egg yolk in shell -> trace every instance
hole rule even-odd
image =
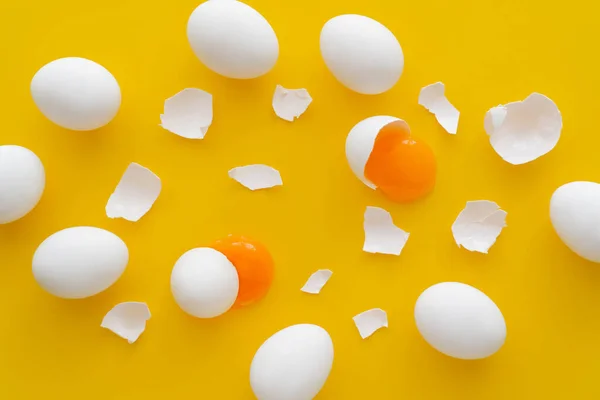
[[[260,299],[265,296],[269,289],[273,279],[274,269],[274,262],[270,254],[265,246],[259,242],[240,235],[228,235],[226,238],[215,241],[210,247],[220,252],[227,257],[237,270],[239,281],[239,289],[237,298],[232,308],[239,308],[250,304]]]
[[[428,194],[434,188],[436,173],[436,160],[431,148],[425,143],[411,137],[410,130],[404,121],[395,121],[384,126],[379,132],[375,140],[373,148],[365,166],[364,174],[366,178],[374,184],[391,200],[402,203],[414,201]]]

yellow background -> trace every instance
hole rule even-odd
[[[599,111],[598,5],[591,1],[453,0],[406,1],[320,0],[249,0],[270,22],[280,39],[280,60],[268,76],[252,81],[227,80],[207,70],[194,56],[185,38],[186,21],[199,0],[154,1],[130,0],[55,0],[51,1],[3,1],[0,7],[1,144],[23,144],[38,154],[47,169],[47,186],[39,206],[21,221],[0,227],[0,399],[252,399],[248,370],[254,352],[267,337],[285,326],[305,322],[320,324],[330,332],[335,346],[334,368],[318,400],[367,399],[591,399],[600,397],[600,268],[573,255],[557,238],[548,219],[548,201],[555,187],[572,180],[600,180],[598,119]],[[265,242],[275,258],[277,274],[270,293],[261,303],[210,321],[187,317],[174,303],[169,288],[170,271],[177,258],[188,249],[204,245],[231,232],[245,234]],[[407,119],[415,135],[431,143],[440,164],[436,191],[425,200],[409,205],[395,205],[358,182],[345,162],[344,145],[347,132],[359,120],[382,113]],[[413,322],[413,305],[421,290],[446,279],[470,283],[487,293],[504,312],[508,328],[508,340],[501,351],[488,360],[469,362],[450,359],[431,349],[420,337]],[[30,260],[38,244],[55,231],[76,225],[93,225],[111,230],[124,239],[130,248],[130,263],[119,282],[101,295],[81,301],[64,301],[45,294],[33,280]],[[341,13],[362,13],[385,23],[396,35],[404,49],[406,64],[402,79],[390,92],[373,98],[352,93],[336,82],[323,64],[318,47],[319,30],[328,19]],[[107,67],[120,82],[124,103],[112,124],[92,134],[70,132],[51,124],[34,108],[28,85],[37,68],[64,55],[87,57]],[[513,167],[494,154],[482,126],[485,111],[496,104],[522,99],[535,90],[555,100],[564,117],[563,137],[554,151],[531,164]],[[163,191],[152,211],[136,224],[105,217],[104,205],[129,162],[134,161],[150,168],[163,179]],[[467,200],[492,199],[508,211],[508,226],[488,255],[473,254],[455,246],[449,227]],[[204,141],[184,140],[158,127],[164,99],[187,87],[199,87],[214,94],[214,121]],[[412,237],[400,257],[363,254],[362,217],[366,205],[384,206]],[[116,303],[129,300],[147,301],[153,314],[144,335],[132,346],[99,326],[104,314]],[[446,83],[448,97],[462,113],[458,136],[449,136],[417,102],[420,87],[438,81]],[[254,194],[227,178],[229,168],[250,163],[265,163],[280,169],[285,187]],[[307,88],[315,100],[305,115],[292,124],[276,118],[271,108],[271,96],[276,84]],[[351,317],[374,306],[389,311],[390,328],[361,341]],[[335,274],[320,296],[309,296],[299,291],[311,271],[329,267]]]

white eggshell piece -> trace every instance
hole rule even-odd
[[[40,244],[34,254],[32,266],[34,278],[43,289],[56,296],[63,298],[74,299],[90,297],[103,291],[115,283],[125,270],[129,257],[127,246],[119,237],[108,231],[93,227],[73,227],[56,232]]]
[[[120,337],[127,340],[129,344],[134,343],[144,331],[146,326],[146,321],[150,319],[151,315],[147,304],[142,302],[126,302],[115,305],[105,316],[100,326],[111,331]]]
[[[550,204],[550,217],[554,228],[561,240],[574,252],[585,259],[593,262],[600,263],[600,184],[594,182],[578,181],[565,184],[557,189],[552,196]]]
[[[190,16],[187,27],[187,37],[194,52],[204,65],[213,71],[226,77],[240,79],[249,79],[258,77],[270,71],[276,63],[279,53],[279,47],[276,35],[272,27],[263,16],[251,7],[239,1],[231,0],[208,0],[199,5]]]
[[[363,312],[353,317],[353,320],[357,328],[362,339],[365,339],[369,337],[379,329],[388,327],[388,322],[387,313],[383,310],[379,308],[375,308]]]
[[[261,164],[252,164],[231,169],[228,173],[229,177],[252,191],[270,188],[283,185],[283,182],[279,171],[272,167]]]
[[[187,88],[167,99],[164,104],[164,113],[160,115],[161,121],[161,126],[170,132],[182,137],[189,139],[203,139],[212,123],[213,117],[213,98],[211,94],[200,89],[192,88]]]
[[[306,89],[287,89],[278,84],[273,96],[272,105],[274,111],[277,116],[287,121],[292,122],[299,117],[305,112],[313,100]]]
[[[485,129],[490,138],[491,145],[500,157],[511,164],[518,165],[530,162],[550,152],[558,143],[563,125],[561,113],[555,103],[547,97],[538,93],[533,93],[524,100],[510,103],[492,108],[485,114],[484,125]]]
[[[31,83],[31,93],[34,101],[40,111],[50,120],[60,126],[71,130],[86,131],[97,129],[109,123],[115,116],[120,108],[121,100],[121,93],[119,85],[114,77],[107,69],[93,61],[83,58],[69,57],[55,60],[42,67],[34,76]]]
[[[373,149],[376,137],[383,127],[394,121],[402,121],[398,118],[390,116],[374,116],[361,121],[352,128],[347,137],[346,142],[346,157],[351,169],[355,175],[360,180],[371,189],[376,189],[376,186],[365,177],[364,172],[366,164]]]
[[[400,255],[410,235],[409,233],[396,226],[393,222],[391,214],[382,208],[377,207],[367,206],[364,216],[364,228],[365,238],[363,246],[363,251],[370,253],[375,253],[395,255]]]
[[[392,32],[379,22],[365,16],[357,15],[340,15],[329,20],[322,29],[320,36],[320,47],[322,56],[328,68],[338,81],[351,90],[364,94],[380,94],[392,88],[400,78],[404,65],[404,57],[402,49],[398,41]]]
[[[301,289],[301,291],[306,293],[313,294],[319,294],[322,289],[326,284],[331,277],[333,273],[331,270],[326,269],[322,269],[313,273],[309,278]]]
[[[501,209],[495,202],[484,200],[466,202],[466,206],[460,213],[452,226],[452,232],[457,245],[471,251],[487,254],[489,249],[496,241],[501,232],[506,225],[506,220],[507,212]]]
[[[212,318],[220,315],[229,310],[237,298],[239,287],[239,280],[237,271],[231,262],[220,252],[211,248],[195,248],[183,254],[176,262],[171,275],[171,289],[175,300],[182,310],[191,315],[200,318]]]
[[[253,358],[250,370],[250,381],[253,392],[258,400],[311,400],[317,395],[324,385],[332,368],[334,353],[333,344],[330,336],[324,329],[318,326],[309,324],[292,325],[276,333],[264,342]]]
[[[460,113],[449,101],[445,95],[445,86],[441,81],[422,88],[418,99],[418,103],[426,108],[430,112],[435,115],[437,121],[448,133],[456,135],[457,131]]]
[[[38,203],[43,193],[45,186],[45,171],[42,163],[35,153],[24,147],[13,145],[4,145],[0,147],[0,224],[5,224],[18,220],[30,212]]]
[[[105,208],[106,214],[109,218],[122,218],[133,222],[137,221],[149,211],[161,192],[162,185],[159,177],[155,175],[152,171],[136,163],[131,163],[126,170],[116,188],[110,197]]]
[[[466,284],[454,282],[443,282],[432,286],[425,290],[419,297],[416,303],[414,311],[417,328],[425,340],[433,347],[442,353],[455,358],[464,359],[479,359],[488,357],[497,352],[504,344],[506,337],[506,326],[504,318],[500,310],[492,300],[481,291]]]

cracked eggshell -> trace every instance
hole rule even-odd
[[[45,186],[45,171],[42,163],[35,153],[24,147],[13,145],[0,146],[0,224],[5,224],[18,220],[30,212],[38,203],[43,193]]]
[[[32,266],[34,278],[41,287],[48,292],[58,297],[70,299],[86,298],[102,292],[116,282],[125,270],[129,257],[127,246],[119,237],[112,233],[103,229],[92,227],[71,227],[55,233],[42,242],[34,253]]]
[[[334,353],[332,339],[326,330],[316,325],[308,324],[300,324],[288,327],[274,334],[262,344],[253,358],[250,369],[250,381],[253,392],[258,400],[311,400],[318,394],[324,385],[332,368]]]
[[[239,289],[239,281],[237,270],[224,254],[212,248],[203,247],[190,250],[183,254],[174,265],[171,276],[171,289],[175,300],[182,310],[191,315],[198,318],[212,318],[227,312],[233,305],[237,297]]]
[[[331,19],[323,26],[320,36],[320,47],[322,56],[328,68],[338,81],[348,88],[362,94],[380,94],[392,88],[400,78],[404,65],[404,57],[402,49],[394,34],[386,27],[377,21],[368,17],[360,15],[340,15]]]
[[[187,26],[187,37],[194,52],[201,62],[214,72],[226,77],[238,79],[250,79],[264,75],[272,69],[278,59],[279,49],[277,37],[269,22],[258,12],[251,7],[239,1],[233,0],[208,0],[198,6],[190,16]]]
[[[30,89],[34,102],[43,115],[56,124],[67,129],[78,131],[87,131],[97,129],[109,123],[115,116],[120,108],[121,100],[121,92],[118,82],[106,68],[95,62],[84,58],[74,57],[68,57],[55,60],[42,67],[35,75],[32,80]]]
[[[565,184],[557,189],[552,196],[550,204],[550,217],[554,228],[561,240],[574,252],[585,259],[600,264],[600,184],[593,182],[579,181]]]
[[[351,169],[358,179],[362,181],[367,186],[372,189],[378,188],[364,176],[364,172],[366,164],[373,149],[376,137],[383,127],[392,122],[397,121],[403,121],[398,118],[390,116],[373,116],[361,121],[352,128],[347,137],[346,142],[346,157]]]
[[[434,285],[425,290],[419,297],[415,305],[414,314],[417,327],[423,338],[438,351],[451,357],[462,359],[479,359],[488,357],[497,352],[504,344],[506,337],[506,326],[504,318],[500,310],[490,298],[479,290],[467,284],[455,282],[442,282]]]

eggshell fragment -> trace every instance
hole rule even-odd
[[[364,172],[366,164],[373,149],[376,137],[383,127],[392,122],[397,121],[403,121],[398,118],[390,116],[374,116],[361,121],[352,128],[347,137],[345,150],[347,160],[351,169],[357,178],[370,188],[375,190],[377,187],[365,177]]]
[[[203,64],[213,71],[226,77],[238,79],[249,79],[261,76],[270,71],[276,63],[279,53],[279,47],[277,37],[269,22],[256,10],[244,3],[232,0],[210,0],[202,3],[192,12],[187,25],[187,36],[190,44],[195,54]]]
[[[414,312],[417,328],[425,340],[433,347],[442,353],[455,358],[464,359],[480,359],[490,356],[498,351],[504,344],[506,337],[506,326],[504,318],[500,310],[492,300],[481,291],[471,286],[456,282],[443,282],[432,286],[425,290],[419,297],[416,303]]]
[[[140,302],[126,302],[115,305],[105,316],[101,324],[101,328],[106,328],[122,338],[127,340],[129,344],[134,343],[144,331],[146,326],[146,322],[151,316],[149,309],[146,303]]]
[[[490,247],[495,243],[503,228],[506,227],[506,221],[507,212],[501,209],[495,202],[483,200],[477,201],[468,201],[465,208],[461,211],[452,226],[452,230],[455,241],[459,247],[463,247],[468,250],[487,254]]]
[[[362,15],[340,15],[331,19],[323,26],[320,36],[320,48],[322,56],[328,68],[338,81],[348,88],[362,94],[380,94],[392,88],[400,78],[404,65],[404,57],[402,49],[398,41],[392,32],[380,22]]]
[[[353,317],[353,320],[357,328],[362,339],[366,339],[379,329],[388,327],[388,323],[387,314],[384,310],[378,308],[374,308],[363,312]]]
[[[593,182],[580,181],[568,183],[560,187],[553,193],[550,203],[550,217],[554,228],[561,240],[574,252],[585,259],[600,264],[600,184]]]
[[[381,208],[377,207],[367,206],[364,216],[364,225],[365,239],[363,247],[363,251],[370,253],[377,253],[395,255],[400,255],[408,239],[410,234],[394,225],[392,218],[389,212]]]
[[[171,290],[177,304],[187,313],[198,318],[212,318],[220,315],[229,310],[236,300],[239,288],[239,280],[237,272],[232,263],[220,252],[211,248],[195,248],[183,254],[176,262],[171,275]]]
[[[321,290],[329,280],[333,273],[331,270],[326,269],[322,269],[313,273],[309,278],[305,284],[301,289],[302,292],[313,294],[319,294]]]
[[[305,112],[312,101],[311,97],[306,89],[288,89],[284,88],[280,85],[277,85],[272,102],[272,106],[277,116],[287,121],[293,122],[295,118],[297,118]]]
[[[200,89],[192,88],[187,88],[166,100],[164,106],[164,114],[161,114],[161,126],[165,129],[179,136],[190,139],[203,139],[212,123],[213,117],[213,99],[211,94]]]
[[[129,257],[128,249],[125,243],[116,235],[103,229],[92,227],[72,227],[57,232],[50,236],[39,245],[33,256],[32,269],[34,277],[38,284],[48,292],[58,297],[70,299],[86,298],[102,292],[116,282],[125,270]]]
[[[261,189],[265,189],[283,185],[282,179],[279,171],[269,166],[261,164],[254,164],[251,165],[232,168],[228,173],[229,177],[236,181],[245,187],[253,191]]]
[[[429,111],[434,114],[440,125],[450,134],[456,134],[459,120],[460,113],[448,100],[445,95],[445,86],[441,81],[422,88],[419,96],[418,103],[423,106]]]
[[[136,163],[131,163],[126,170],[116,188],[108,200],[105,211],[108,218],[122,218],[133,222],[137,221],[148,212],[160,194],[162,185],[160,178],[148,169]]]
[[[13,145],[4,145],[0,147],[0,224],[5,224],[13,222],[23,217],[33,210],[38,203],[43,193],[45,186],[45,170],[43,164],[36,154],[24,147]]]
[[[327,331],[317,325],[307,324],[300,324],[288,327],[276,333],[264,342],[255,354],[250,367],[250,383],[254,394],[258,400],[311,400],[320,392],[328,377],[333,364],[334,352],[332,340]]]
[[[533,93],[524,100],[510,103],[492,108],[486,114],[484,121],[484,127],[490,138],[491,145],[500,157],[511,164],[518,165],[530,162],[550,152],[557,144],[561,134],[562,126],[562,116],[557,106],[550,98],[538,93]]]

